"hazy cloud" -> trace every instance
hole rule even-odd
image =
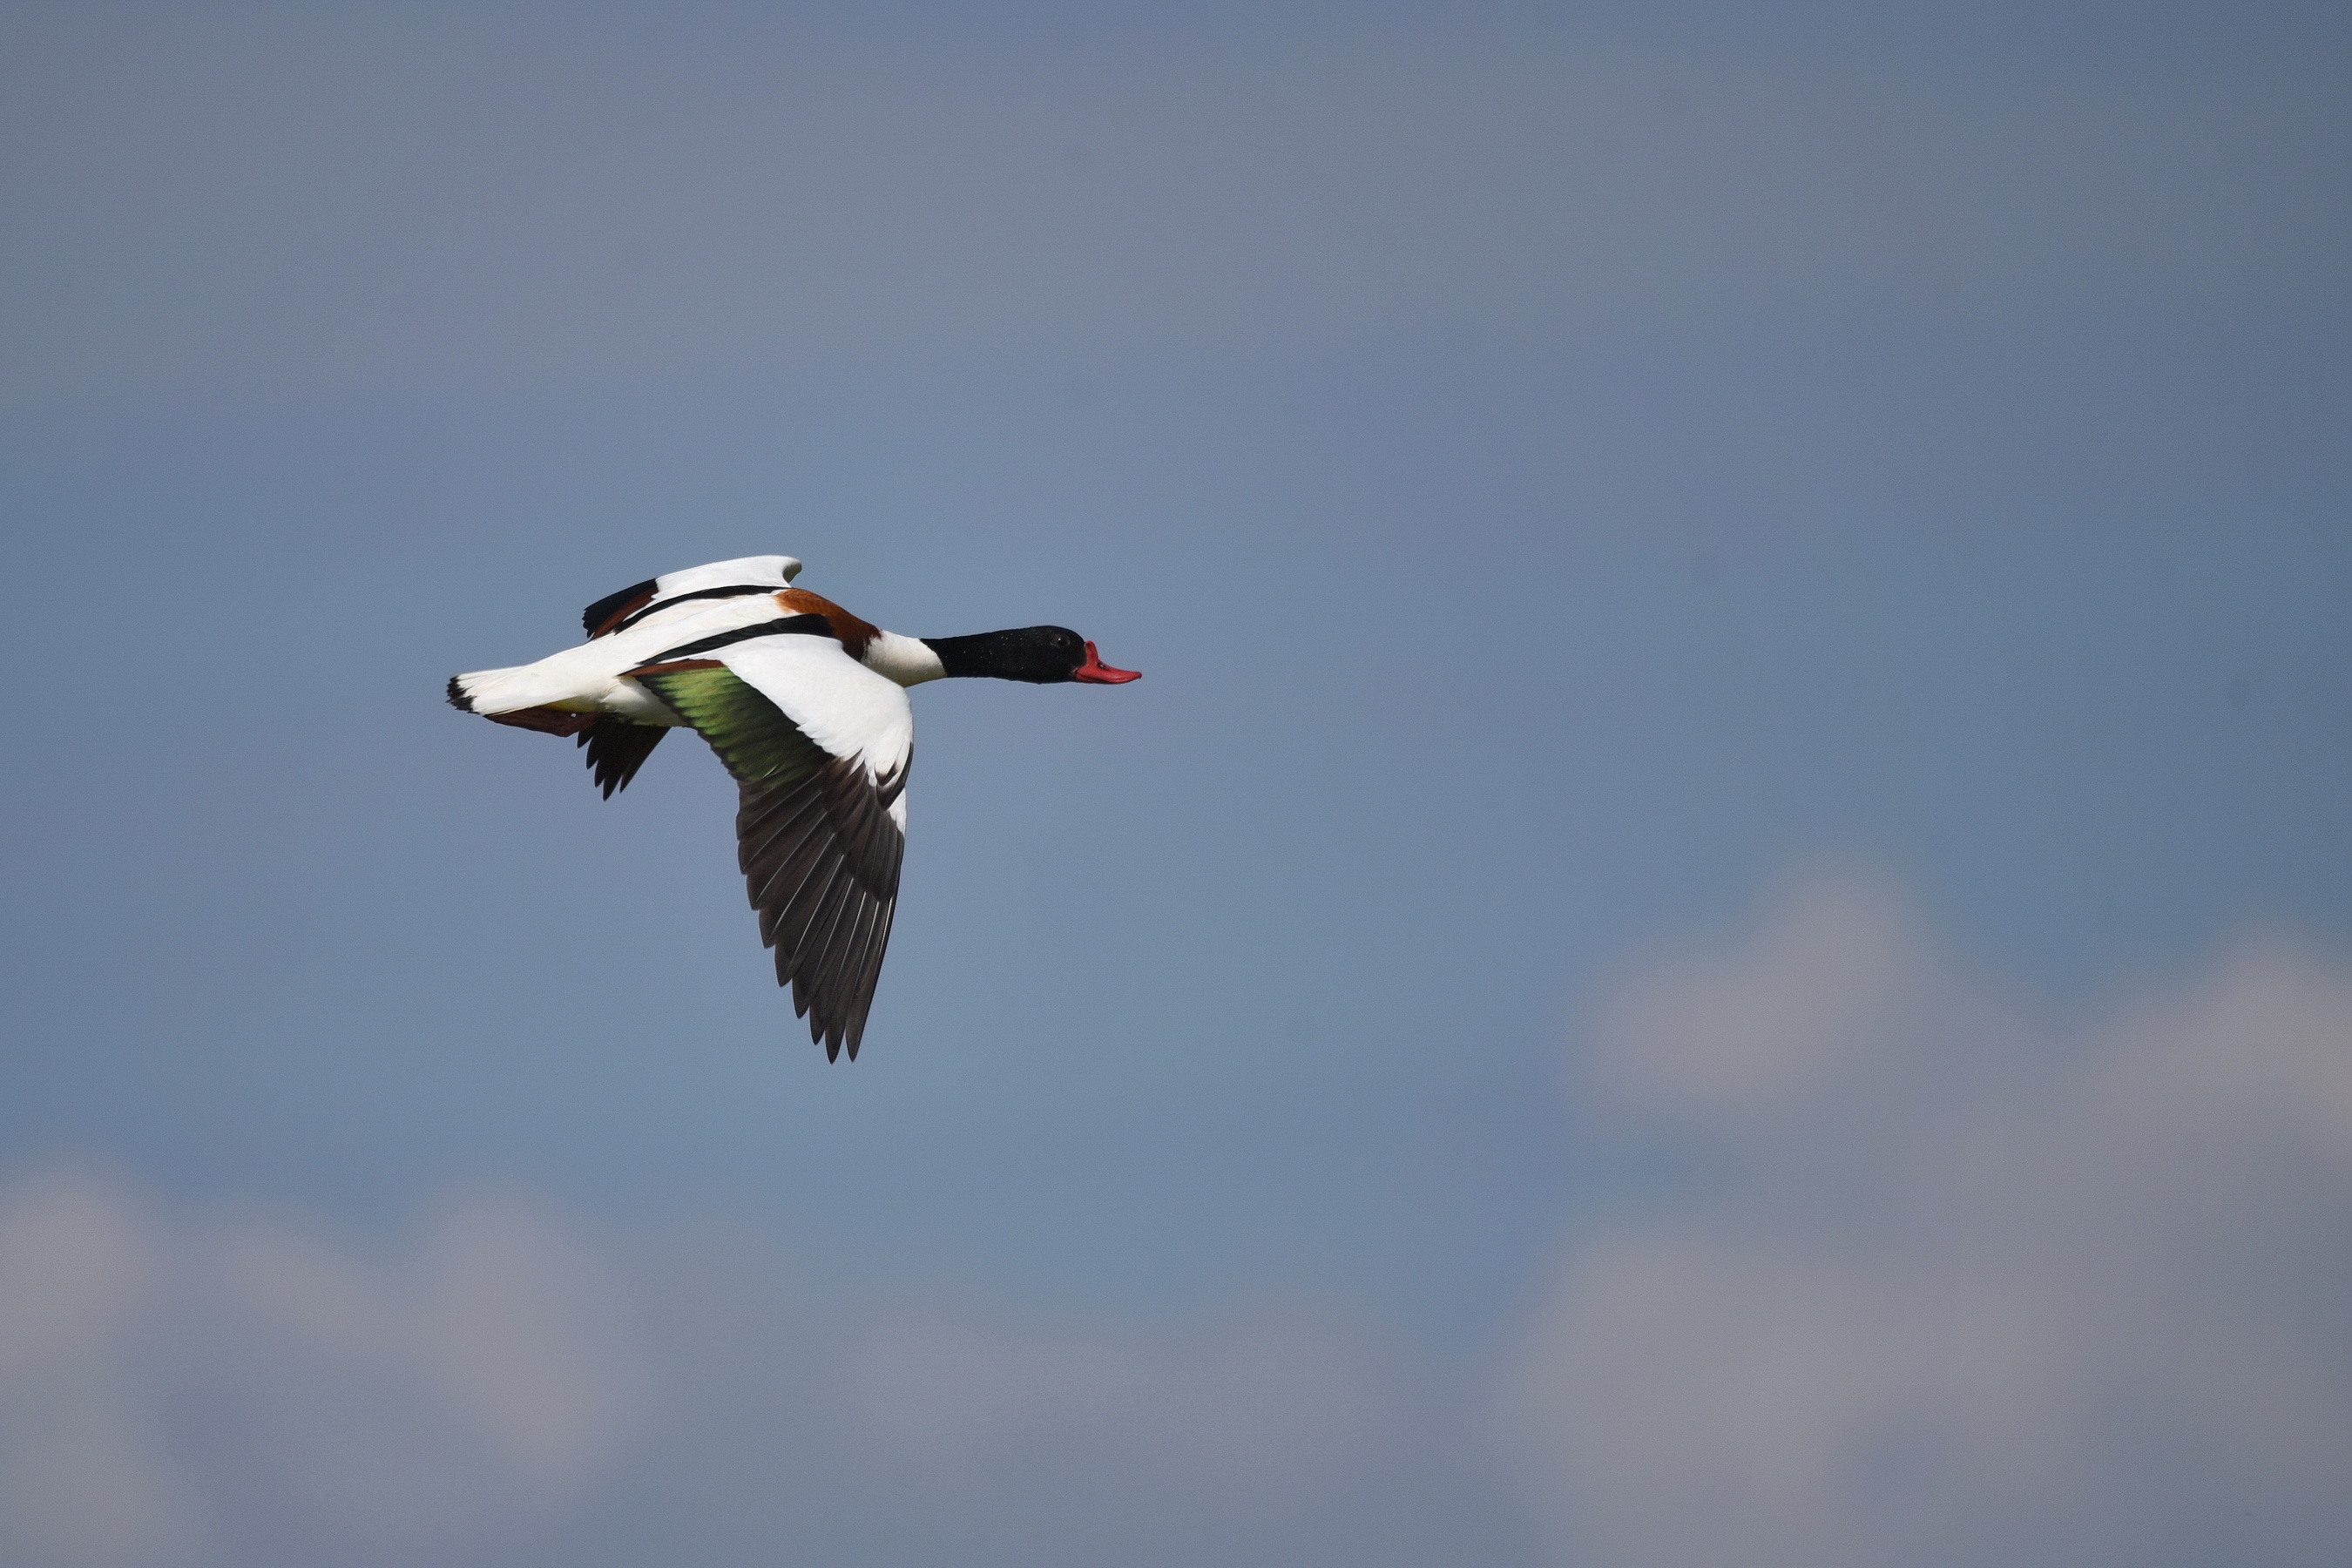
[[[257,1560],[271,1544],[331,1550],[337,1561],[400,1559],[572,1494],[609,1462],[634,1422],[641,1379],[622,1332],[614,1286],[562,1228],[523,1205],[489,1199],[452,1205],[396,1256],[376,1258],[264,1219],[171,1226],[122,1185],[55,1171],[22,1179],[0,1195],[0,1531],[12,1564],[123,1564]]]
[[[0,1556],[25,1564],[126,1565],[177,1561],[196,1548],[202,1532],[201,1509],[157,1426],[135,1347],[162,1305],[163,1281],[156,1238],[142,1215],[104,1185],[63,1172],[17,1184],[0,1196]]]
[[[1948,957],[1886,884],[1849,875],[1804,883],[1727,946],[1665,956],[1612,989],[1575,1063],[1600,1134],[1640,1128],[1684,1146],[1683,1184],[1579,1230],[1550,1289],[1511,1343],[1493,1428],[1560,1563],[1584,1564],[2323,1563],[2352,1528],[2352,1354],[2340,1330],[2352,1305],[2352,964],[2277,937],[2248,941],[2210,964],[2053,1026]],[[28,1568],[209,1564],[743,1562],[790,1549],[808,1560],[1279,1564],[1522,1561],[1528,1547],[1454,1396],[1345,1311],[1257,1302],[1186,1321],[1025,1312],[961,1295],[810,1276],[757,1229],[692,1219],[593,1230],[508,1194],[448,1201],[394,1241],[353,1242],[273,1215],[173,1215],[124,1184],[55,1169],[0,1185],[0,1554]]]
[[[1797,889],[1728,948],[1673,957],[1628,980],[1602,1014],[1578,1071],[1612,1117],[1643,1118],[1703,1152],[1713,1177],[1579,1241],[1526,1334],[1502,1400],[1505,1430],[1566,1563],[1698,1564],[2333,1563],[2352,1525],[2352,965],[2278,938],[2248,941],[2188,982],[2148,986],[2079,1023],[2042,1025],[1945,955],[1897,894],[1869,879],[1829,878]]]
[[[690,1223],[593,1237],[517,1198],[489,1195],[444,1205],[402,1246],[356,1246],[268,1215],[172,1220],[122,1184],[47,1171],[0,1189],[0,1556],[25,1568],[161,1568],[200,1563],[636,1562],[658,1541],[664,1561],[738,1562],[785,1541],[976,1562],[1085,1562],[1149,1523],[1155,1543],[1130,1560],[1381,1561],[1402,1539],[1356,1498],[1411,1457],[1392,1359],[1361,1332],[1307,1312],[1260,1310],[1183,1328],[1101,1320],[1041,1326],[962,1301],[808,1287],[754,1235]]]

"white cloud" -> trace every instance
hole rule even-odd
[[[14,1566],[164,1564],[236,1559],[255,1521],[237,1515],[263,1498],[271,1532],[354,1542],[338,1559],[406,1558],[441,1540],[568,1496],[608,1462],[632,1426],[639,1383],[609,1279],[557,1225],[509,1199],[456,1204],[426,1225],[413,1249],[381,1258],[259,1219],[171,1226],[124,1186],[76,1173],[47,1172],[0,1192],[0,1556]]]
[[[805,1288],[757,1233],[687,1223],[599,1235],[507,1194],[443,1205],[400,1244],[358,1245],[272,1215],[170,1216],[125,1184],[50,1170],[0,1186],[0,1560],[13,1568],[163,1568],[371,1563],[765,1560],[778,1540],[831,1540],[841,1553],[1010,1563],[1085,1563],[1150,1519],[1157,1544],[1129,1562],[1381,1560],[1331,1535],[1332,1497],[1399,1463],[1407,1428],[1390,1363],[1363,1333],[1311,1313],[1257,1311],[1188,1328],[1102,1320],[1040,1325],[959,1299],[923,1303]]]
[[[2085,1019],[2050,1027],[1948,958],[1888,887],[1852,876],[1812,880],[1724,949],[1665,956],[1615,987],[1575,1065],[1604,1130],[1649,1129],[1697,1153],[1695,1178],[1582,1230],[1511,1352],[1496,1427],[1559,1561],[1582,1566],[2323,1563],[2352,1530],[2352,965],[2277,938],[2248,942],[2184,981],[2145,986]],[[1341,1312],[1255,1308],[1190,1323],[1056,1316],[805,1277],[758,1229],[682,1223],[595,1230],[507,1194],[452,1200],[391,1241],[356,1242],[278,1215],[172,1214],[125,1184],[54,1169],[0,1184],[0,1560],[14,1568],[766,1562],[784,1541],[809,1561],[1285,1564],[1518,1561],[1523,1547],[1447,1391],[1416,1385],[1405,1360]]]
[[[567,1229],[515,1199],[491,1197],[454,1205],[432,1220],[409,1253],[391,1261],[365,1258],[283,1226],[245,1222],[205,1237],[197,1250],[215,1306],[241,1333],[265,1345],[279,1396],[269,1411],[288,1446],[288,1458],[341,1513],[408,1528],[461,1526],[489,1511],[560,1500],[603,1470],[633,1428],[645,1394],[616,1279]]]
[[[1602,1013],[1578,1070],[1612,1121],[1651,1123],[1708,1150],[1711,1180],[1579,1240],[1519,1345],[1499,1405],[1508,1445],[1564,1562],[1669,1565],[2335,1563],[2352,1525],[2352,967],[2277,938],[2246,942],[2190,983],[2144,991],[2084,1024],[2040,1027],[1941,953],[1898,896],[1870,879],[1841,876],[1801,887],[1728,949],[1673,957],[1630,979]]]
[[[142,1215],[105,1185],[76,1173],[55,1171],[0,1194],[0,1559],[14,1563],[97,1568],[171,1562],[195,1549],[203,1532],[200,1510],[142,1400],[130,1347],[162,1303],[163,1283],[154,1238]]]

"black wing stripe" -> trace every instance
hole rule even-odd
[[[810,635],[832,637],[832,627],[823,616],[796,614],[718,633],[679,645],[643,662],[647,667],[698,656],[743,641],[780,635]]]
[[[584,608],[582,617],[583,629],[592,639],[609,627],[610,623],[649,600],[656,590],[657,579],[648,579],[608,595]]]
[[[675,595],[643,605],[625,615],[612,626],[612,632],[625,631],[650,615],[675,605],[693,601],[738,597],[759,594],[775,594],[782,591],[782,584],[736,584]]]

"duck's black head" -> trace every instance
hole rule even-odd
[[[1140,672],[1113,668],[1101,663],[1092,644],[1066,627],[1042,626],[959,637],[920,639],[940,657],[946,677],[986,677],[1044,684],[1074,681],[1098,684],[1119,684],[1138,679]]]

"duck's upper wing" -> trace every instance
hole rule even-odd
[[[765,944],[773,947],[779,983],[792,985],[794,1006],[832,1058],[845,1044],[855,1060],[890,931],[905,840],[905,786],[911,756],[912,712],[905,689],[848,657],[821,616],[788,617],[691,642],[631,673],[706,739],[739,783],[738,857]]]
[[[775,591],[789,585],[801,570],[802,563],[790,556],[769,555],[733,559],[667,574],[629,586],[587,605],[582,615],[583,629],[591,639],[609,635],[670,605],[684,602]]]

